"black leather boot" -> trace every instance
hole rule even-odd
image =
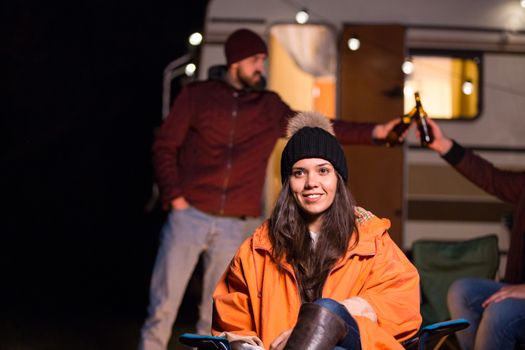
[[[313,303],[306,303],[301,306],[297,323],[290,336],[284,350],[332,350],[341,339],[346,336],[348,330],[346,322],[340,317],[326,308]]]

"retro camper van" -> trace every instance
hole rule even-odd
[[[225,63],[222,46],[228,34],[241,27],[249,28],[261,34],[268,41],[267,87],[277,93],[296,110],[317,110],[330,117],[358,121],[383,122],[407,113],[414,105],[413,92],[419,92],[425,109],[439,124],[447,135],[472,148],[499,167],[511,169],[525,169],[525,9],[519,0],[374,0],[211,0],[205,21],[204,39],[197,65],[199,78],[205,79],[210,66]],[[510,206],[477,188],[458,174],[435,153],[421,146],[411,130],[407,141],[400,147],[349,146],[345,148],[349,164],[350,186],[359,204],[380,216],[390,218],[392,222],[391,236],[405,249],[409,250],[413,242],[420,239],[462,240],[493,233],[498,235],[503,268],[509,237]],[[264,200],[268,213],[279,189],[278,155],[284,143],[278,143],[269,166]]]

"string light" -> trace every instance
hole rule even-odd
[[[190,35],[188,39],[189,43],[193,46],[197,46],[201,44],[202,42],[203,37],[201,33],[197,32],[195,32]]]
[[[189,77],[193,76],[196,70],[196,65],[192,63],[190,63],[185,66],[185,74]]]
[[[462,84],[462,92],[466,95],[471,95],[473,92],[474,87],[472,81],[468,79]]]
[[[308,22],[309,18],[309,13],[307,9],[305,8],[297,12],[295,18],[296,22],[300,24],[304,24]]]
[[[414,65],[411,58],[409,57],[403,62],[402,66],[402,70],[406,75],[410,75],[413,71],[414,69]]]
[[[414,94],[414,90],[412,86],[408,85],[405,85],[403,91],[404,95],[407,96],[412,96]]]
[[[356,35],[354,34],[353,34],[347,43],[348,47],[351,51],[355,51],[359,49],[360,47],[360,41]]]

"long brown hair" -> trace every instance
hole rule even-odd
[[[359,239],[354,211],[354,198],[346,187],[340,175],[336,171],[337,177],[337,187],[333,203],[323,214],[323,220],[316,245],[314,249],[307,225],[306,214],[299,206],[292,194],[288,177],[285,181],[269,220],[269,237],[273,247],[272,257],[279,266],[283,258],[293,266],[303,302],[311,302],[321,297],[324,283],[331,269],[338,260],[344,256],[349,246],[350,240],[354,231],[356,235],[355,246]]]

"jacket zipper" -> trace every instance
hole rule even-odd
[[[219,211],[220,215],[224,215],[226,200],[227,195],[226,195],[229,182],[231,176],[232,160],[233,146],[235,133],[235,129],[238,111],[238,96],[239,94],[236,90],[233,94],[234,100],[232,111],[231,126],[228,145],[226,167],[226,174],[223,183],[221,198],[220,209]]]

